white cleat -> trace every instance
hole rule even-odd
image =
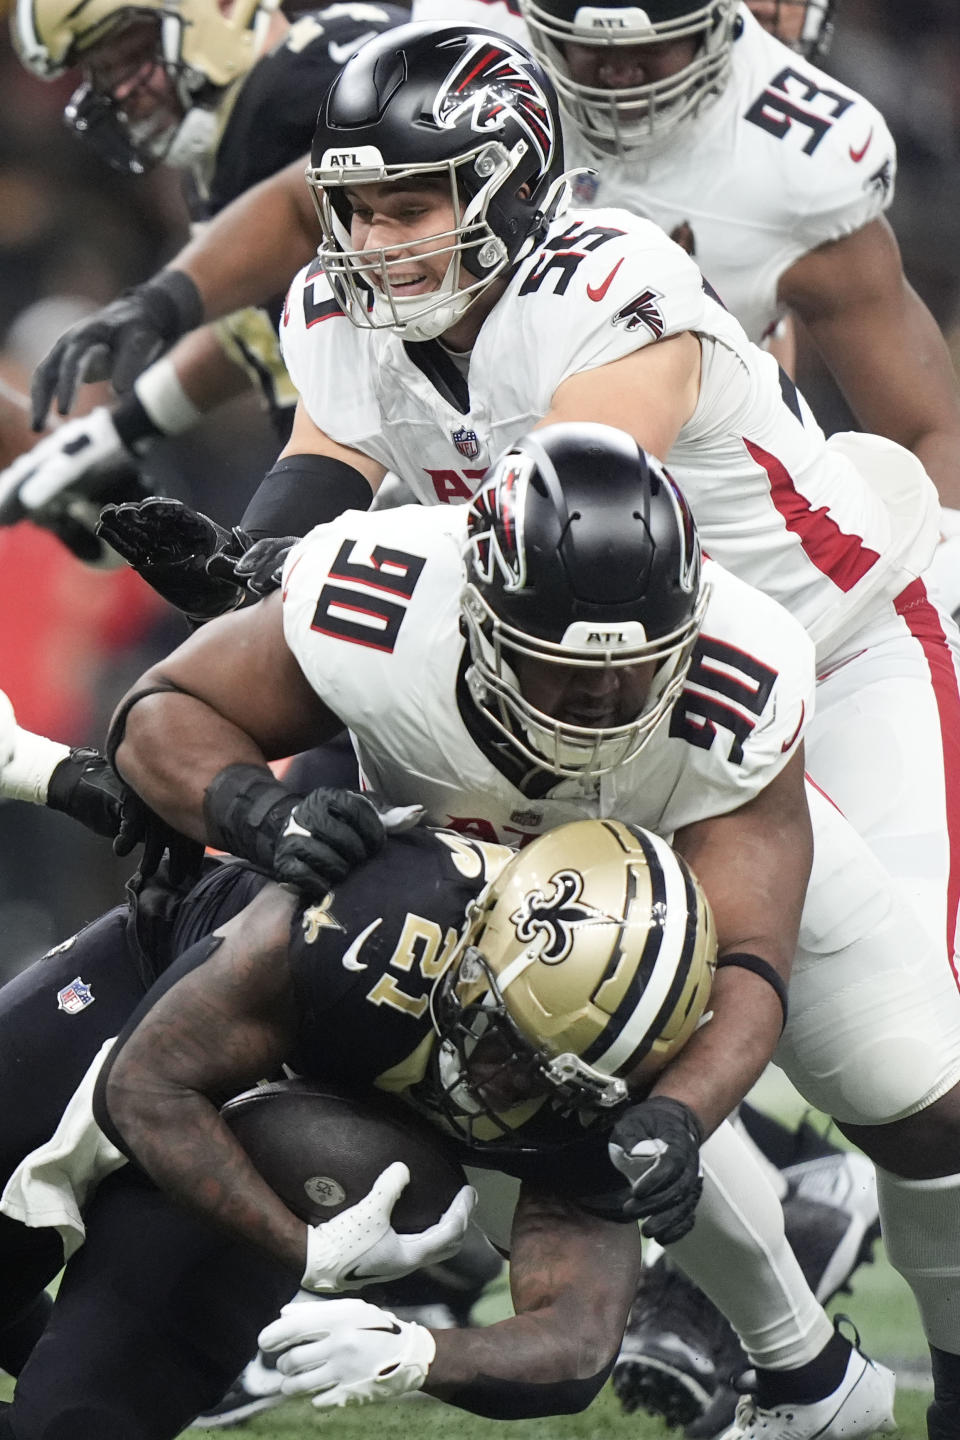
[[[720,1440],[845,1440],[894,1432],[897,1428],[893,1413],[895,1376],[889,1369],[869,1360],[855,1349],[851,1352],[846,1372],[839,1386],[823,1399],[807,1404],[784,1403],[768,1409],[759,1406],[750,1395],[739,1400],[734,1424],[724,1432]]]

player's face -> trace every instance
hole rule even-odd
[[[180,120],[183,112],[175,94],[171,80],[161,60],[157,22],[155,18],[144,16],[133,21],[86,51],[83,57],[83,67],[88,80],[97,93],[110,98],[121,108],[131,123],[142,124],[149,121],[152,129],[159,130]]]
[[[604,729],[629,724],[643,712],[656,667],[653,661],[618,667],[565,665],[517,654],[511,661],[524,699],[537,710],[564,724],[589,729]]]
[[[762,26],[772,34],[788,45],[795,46],[802,36],[806,9],[805,0],[747,0],[748,6]]]
[[[532,1057],[517,1056],[507,1036],[498,1030],[492,1030],[478,1040],[466,1063],[466,1078],[470,1089],[485,1107],[495,1113],[503,1113],[529,1100],[548,1093],[549,1088]]]
[[[398,299],[428,294],[439,289],[451,260],[451,235],[456,223],[449,185],[445,180],[433,185],[404,182],[359,185],[345,191],[351,214],[350,229],[352,247],[373,259],[383,251],[384,266],[366,273],[370,282]]]
[[[564,47],[570,77],[578,84],[612,91],[629,89],[667,79],[679,73],[693,60],[699,42],[694,38],[682,39],[624,47],[611,44],[580,44],[570,41]]]

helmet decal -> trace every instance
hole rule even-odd
[[[570,953],[574,943],[574,930],[579,926],[601,924],[623,924],[613,916],[579,901],[583,888],[583,876],[577,871],[569,869],[556,872],[548,883],[554,888],[549,894],[539,887],[526,893],[520,906],[510,917],[518,938],[529,945],[542,935],[546,939],[536,959],[547,964],[560,964]]]
[[[527,578],[525,547],[523,541],[523,522],[524,498],[533,463],[529,456],[510,454],[484,484],[472,502],[469,529],[477,573],[485,583],[490,583],[498,573],[507,591],[517,591],[524,588]]]
[[[501,129],[505,112],[511,114],[527,136],[535,153],[539,156],[541,174],[547,174],[556,149],[553,114],[546,95],[534,76],[531,59],[506,45],[497,44],[485,37],[465,52],[441,85],[434,100],[433,117],[439,128],[453,129],[465,111],[470,113],[471,128],[480,134]]]

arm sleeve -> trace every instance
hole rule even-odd
[[[273,536],[304,536],[317,525],[326,523],[348,510],[367,510],[372,500],[371,487],[365,477],[354,467],[326,456],[307,454],[282,458],[267,473],[248,505],[240,523],[242,528],[254,541]]]

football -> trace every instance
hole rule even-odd
[[[393,1209],[393,1228],[400,1233],[419,1232],[436,1222],[467,1179],[441,1134],[399,1101],[375,1091],[353,1092],[326,1085],[293,1080],[259,1086],[227,1101],[220,1113],[264,1179],[298,1217],[311,1225],[330,1219],[365,1196],[381,1173],[392,1161],[403,1160],[412,1176]]]

